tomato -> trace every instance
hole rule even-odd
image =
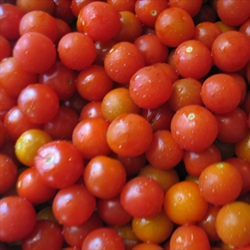
[[[64,239],[68,244],[76,249],[76,247],[81,248],[83,241],[88,234],[92,231],[98,228],[103,227],[103,223],[101,219],[95,211],[89,218],[89,219],[82,224],[78,226],[75,225],[71,226],[63,225],[63,233]]]
[[[132,113],[139,114],[140,109],[139,108],[134,102],[131,97],[127,88],[115,88],[110,91],[106,94],[102,100],[101,105],[101,109],[102,113],[105,118],[106,119],[111,122],[112,121],[117,117],[122,114],[127,113]]]
[[[114,6],[117,11],[129,11],[133,12],[134,10],[136,0],[107,0],[107,3],[113,6]]]
[[[56,59],[56,50],[54,45],[50,38],[40,33],[34,32],[27,32],[19,38],[13,49],[13,55],[18,64],[25,70],[29,72],[36,73],[40,73],[47,70],[55,63]]]
[[[53,16],[56,18],[58,18],[65,21],[66,23],[71,24],[75,21],[75,17],[72,11],[71,6],[71,1],[58,0],[54,0],[55,6],[56,4],[55,9],[53,13]]]
[[[215,114],[215,118],[217,119],[219,130],[217,138],[221,141],[223,141],[229,143],[235,143],[240,140],[244,138],[248,131],[249,127],[247,121],[247,116],[245,112],[241,109],[239,108],[235,108],[234,110],[229,113],[223,114]]]
[[[194,34],[193,39],[197,40],[201,42],[211,50],[212,45],[214,41],[222,32],[222,31],[215,23],[211,22],[202,22],[196,25]]]
[[[115,81],[122,84],[129,84],[130,79],[136,71],[143,67],[145,64],[143,56],[139,49],[132,43],[128,42],[118,42],[110,49],[104,60],[104,67],[108,75]]]
[[[215,74],[207,78],[203,83],[201,91],[201,97],[204,104],[210,111],[220,114],[228,113],[234,110],[239,104],[241,100],[241,91],[240,86],[236,80],[231,76],[227,74],[223,73],[218,73],[220,74]]]
[[[224,162],[220,162],[214,163],[206,167],[201,173],[199,177],[199,187],[201,195],[209,202],[215,205],[223,205],[230,202],[234,201],[238,197],[241,192],[243,184],[243,180],[239,171],[235,166],[229,163],[222,161]],[[232,182],[234,184],[232,187]]]
[[[43,11],[37,11],[31,11],[25,14],[22,18],[19,25],[19,32],[21,36],[26,33],[31,32],[37,32],[45,35],[51,39],[53,43],[54,42],[56,41],[58,35],[58,31],[55,19],[49,14]]]
[[[146,152],[151,143],[153,135],[152,130],[149,123],[145,119],[139,115],[130,113],[131,114],[122,114],[113,120],[109,126],[107,130],[107,142],[110,147],[112,151],[123,156],[131,156],[129,157],[137,156]]]
[[[1,61],[6,58],[10,57],[12,52],[11,44],[10,43],[4,36],[0,35],[0,47],[2,48],[0,52],[0,61]]]
[[[60,226],[56,223],[48,220],[38,220],[34,228],[29,235],[25,237],[22,241],[22,248],[23,250],[40,249],[44,248],[57,250],[61,250],[63,243],[64,238],[63,240],[62,230]]]
[[[250,19],[249,19],[246,21],[240,26],[239,31],[246,35],[250,40],[250,30],[249,32]]]
[[[134,250],[163,250],[163,248],[156,244],[152,243],[140,243],[136,245],[133,249]]]
[[[200,10],[202,6],[203,1],[201,0],[197,0],[190,2],[191,1],[181,0],[182,1],[176,0],[169,0],[169,7],[176,7],[184,10],[188,12],[192,18],[193,17],[200,11]]]
[[[236,201],[231,203],[224,205],[219,211],[216,217],[216,230],[220,238],[226,243],[231,245],[235,247],[245,246],[249,245],[250,241],[250,205],[243,202],[238,202]],[[227,219],[232,218],[234,219]]]
[[[61,224],[71,226],[77,226],[82,224],[88,220],[94,211],[96,204],[96,200],[94,196],[83,186],[76,184],[60,189],[53,200],[52,207],[55,217],[59,222]]]
[[[72,138],[73,145],[81,152],[82,156],[86,159],[90,159],[96,156],[101,155],[107,155],[109,154],[111,150],[109,145],[107,141],[107,135],[106,135],[109,128],[109,123],[103,118],[98,118],[87,118],[79,122],[75,127],[73,131]]]
[[[199,177],[203,169],[204,169],[208,166],[214,163],[219,162],[222,160],[222,156],[220,151],[218,147],[214,144],[213,144],[207,148],[203,151],[200,152],[190,151],[185,150],[183,156],[183,161],[185,165],[185,168],[188,174],[195,177]]]
[[[125,211],[121,204],[120,199],[120,195],[117,195],[113,197],[108,199],[99,199],[97,202],[97,211],[102,220],[109,225],[114,226],[120,226],[124,225],[128,223],[132,220],[132,216]]]
[[[159,130],[153,134],[153,138],[151,143],[149,147],[146,152],[146,157],[150,164],[157,168],[162,169],[170,169],[176,166],[181,160],[183,156],[183,149],[180,148],[174,139],[170,131],[166,130]]]
[[[235,154],[240,158],[244,159],[250,163],[250,142],[249,144],[250,138],[250,130],[248,130],[247,134],[239,141],[235,144]]]
[[[82,109],[79,118],[81,120],[83,120],[87,118],[104,118],[101,107],[102,103],[101,101],[95,101],[87,103]]]
[[[168,2],[165,0],[157,0],[159,1],[150,0],[144,1],[136,0],[134,10],[136,14],[142,23],[148,26],[153,27],[154,27],[157,17],[159,16],[162,11],[168,7]]]
[[[115,196],[119,194],[123,188],[126,182],[126,172],[123,166],[119,161],[106,156],[98,155],[100,156],[93,157],[88,163],[84,171],[84,183],[89,191],[94,195],[99,198],[107,199]],[[107,187],[107,182],[109,184]]]
[[[208,237],[203,229],[195,225],[184,225],[179,227],[173,232],[173,233],[170,239],[170,250],[184,250],[182,249],[191,250],[195,249],[198,250],[209,250],[210,248]]]
[[[87,34],[93,41],[107,41],[115,37],[118,33],[121,27],[120,16],[119,12],[111,5],[107,3],[99,1],[93,1],[85,6],[79,14],[78,18],[81,24],[83,33]]]
[[[84,169],[84,165],[82,156],[79,150],[70,142],[65,141],[61,140],[55,140],[45,144],[39,148],[34,160],[34,164],[41,178],[45,184],[53,188],[59,189],[60,188],[64,188],[74,184],[80,177]]]
[[[201,105],[203,104],[201,98],[200,94],[202,85],[198,80],[190,78],[183,78],[178,80],[173,83],[173,89],[169,99],[168,102],[169,105],[172,110],[176,111],[182,107],[188,105],[194,104]]]
[[[192,38],[194,34],[195,26],[193,21],[192,18],[189,13],[182,9],[175,7],[168,7],[170,8],[165,8],[159,15],[156,20],[155,25],[155,30],[156,34],[159,38],[162,43],[170,47],[176,47],[183,42]]]
[[[43,124],[43,130],[50,135],[53,139],[66,140],[71,140],[72,138],[72,134],[75,127],[78,123],[79,121],[79,117],[76,112],[72,109],[65,106],[60,106],[58,112],[55,117],[48,122]]]
[[[65,35],[60,39],[57,50],[58,50],[59,57],[62,63],[66,66],[71,69],[80,71],[81,70],[91,65],[95,59],[96,53],[94,42],[86,35],[78,32],[70,32]]]
[[[46,185],[41,178],[36,168],[32,167],[25,170],[19,175],[16,184],[16,189],[19,196],[25,198],[32,203],[38,204],[39,203],[43,203],[53,198],[56,193],[57,190]]]
[[[142,176],[137,176],[126,183],[120,194],[121,204],[128,213],[134,217],[143,218],[151,217],[156,215],[161,211],[164,199],[164,193],[160,185],[153,179],[148,177]]]
[[[45,0],[41,1],[35,0],[16,0],[16,4],[18,8],[19,8],[25,12],[27,12],[35,10],[39,10],[44,11],[50,14],[51,14],[54,12],[55,8],[55,2],[52,0]]]
[[[216,219],[217,215],[221,208],[220,206],[215,206],[211,204],[209,204],[207,211],[204,217],[199,221],[197,225],[201,227],[206,233],[210,241],[215,242],[220,240],[220,239],[217,233],[215,223],[216,225]]]
[[[29,167],[35,166],[34,165],[34,159],[36,155],[39,148],[45,144],[51,141],[52,141],[52,139],[47,133],[40,129],[30,129],[28,130],[27,130],[19,136],[15,143],[15,152],[16,156],[20,162]]]
[[[173,230],[174,223],[169,219],[164,210],[163,210],[154,216],[149,218],[138,218],[134,217],[132,221],[132,227],[135,234],[138,238],[144,242],[158,243],[158,244],[163,242],[164,241],[169,237]]]
[[[18,97],[18,96],[22,90],[30,84],[37,82],[37,74],[35,73],[28,72],[22,69],[17,62],[14,57],[10,57],[3,60],[0,64],[0,86],[10,95],[14,97]]]
[[[143,167],[138,174],[138,176],[144,176],[152,178],[159,183],[165,193],[172,185],[173,185],[179,181],[179,177],[177,172],[174,168],[168,169],[166,170],[157,168],[150,165],[147,165]]]
[[[58,96],[59,100],[64,100],[69,98],[72,96],[76,89],[76,74],[74,70],[70,69],[63,64],[63,63],[59,61],[55,61],[57,62],[48,70],[39,74],[39,82],[53,89]]]
[[[13,40],[18,39],[20,35],[19,32],[19,25],[20,21],[24,15],[25,14],[21,9],[16,6],[12,4],[6,3],[4,3],[0,5],[0,13],[1,22],[0,31],[0,35],[7,39],[8,40]]]
[[[249,45],[250,41],[246,35],[238,31],[230,31],[220,34],[214,41],[211,50],[214,64],[221,70],[227,72],[235,72],[241,69],[246,65],[249,60],[250,56],[250,47]]]
[[[236,0],[235,0],[228,2],[225,0],[218,0],[217,3],[216,8],[217,6],[217,12],[219,17],[225,24],[233,26],[238,26],[240,25],[248,19],[250,15],[249,6],[250,8],[249,2],[246,0],[242,0],[240,3]]]
[[[172,83],[170,78],[161,63],[157,63],[157,64],[146,66],[138,70],[131,78],[129,84],[129,92],[132,99],[139,107],[147,109],[152,109],[157,107],[162,104],[168,100],[171,94],[172,90]]]
[[[210,146],[214,141],[217,136],[218,132],[218,127],[217,122],[215,118],[212,113],[203,107],[198,105],[188,105],[179,109],[174,115],[171,122],[171,132],[174,139],[180,147],[186,150],[195,151],[201,152]]]
[[[12,186],[13,187],[16,181],[17,177],[17,171],[18,167],[12,159],[6,155],[2,154],[0,154],[0,180],[1,178],[0,187],[0,193],[2,194],[9,190]]]
[[[177,45],[179,46],[175,49],[174,56],[174,65],[180,75],[184,77],[189,78],[199,79],[205,76],[210,70],[212,66],[212,59],[210,50],[201,42],[196,40],[189,40]]]
[[[37,83],[29,85],[21,91],[19,95],[17,100],[19,109],[26,115],[31,122],[39,124],[45,123],[49,121],[54,118],[57,113],[59,109],[59,99],[55,92],[49,87],[45,85]]]
[[[112,80],[105,71],[103,66],[95,65],[91,65],[79,73],[76,79],[76,87],[78,92],[81,96],[87,100],[92,101],[101,101],[106,94],[111,90],[113,86],[113,82]]]
[[[202,197],[200,193],[198,184],[194,182],[190,181],[182,181],[175,184],[168,189],[165,195],[164,206],[165,211],[170,220],[177,224],[194,223],[200,221],[205,215],[208,208],[208,202]]]
[[[31,232],[35,226],[36,222],[36,213],[34,208],[29,201],[23,198],[16,196],[8,196],[0,199],[0,225],[1,223],[0,232],[0,238],[1,242],[14,242],[22,239],[31,233]]]
[[[139,19],[133,12],[127,11],[120,11],[121,18],[120,16],[121,27],[118,33],[114,38],[115,41],[126,41],[133,42],[136,38],[140,36],[142,32],[142,27],[141,23]]]
[[[110,228],[105,228],[101,227],[103,228],[96,229],[89,233],[85,239],[84,239],[81,250],[92,250],[94,247],[96,250],[109,249],[114,249],[125,250],[125,246],[123,240],[118,234],[116,231]]]
[[[134,43],[138,48],[141,52],[144,58],[145,63],[146,67],[147,65],[151,65],[157,63],[165,63],[168,57],[168,47],[163,44],[155,34],[145,34],[140,36],[135,39]]]

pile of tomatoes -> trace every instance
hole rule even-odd
[[[250,0],[72,0],[0,0],[0,250],[27,250],[244,250],[250,250]]]

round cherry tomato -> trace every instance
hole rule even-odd
[[[247,134],[241,140],[237,142],[236,141],[235,148],[235,154],[240,158],[244,159],[250,163],[250,130],[248,130]]]
[[[19,38],[13,49],[13,55],[18,64],[25,70],[29,72],[36,73],[40,73],[47,70],[55,63],[56,59],[56,50],[54,45],[50,38],[40,33],[36,32],[27,32]]]
[[[16,196],[8,196],[0,199],[0,241],[3,242],[9,242],[9,243],[21,240],[28,235],[29,235],[35,226],[36,222],[36,212],[34,208],[29,201],[23,198]]]
[[[94,230],[88,234],[86,238],[84,239],[81,250],[90,250],[94,249],[98,250],[109,249],[114,249],[125,250],[125,245],[123,239],[118,234],[116,231],[110,228],[100,228]]]
[[[195,151],[201,152],[210,146],[214,141],[217,136],[218,132],[218,127],[217,122],[213,114],[208,110],[201,106],[197,105],[188,105],[179,109],[174,115],[171,122],[171,132],[175,140],[180,147],[186,150]]]
[[[68,187],[60,189],[53,200],[52,209],[56,219],[58,220],[60,224],[71,226],[75,226],[80,225],[87,221],[91,215],[94,211],[96,204],[96,200],[94,196],[88,191],[86,187],[76,184],[75,184]]]
[[[114,152],[123,156],[131,156],[129,157],[137,156],[144,153],[148,148],[152,140],[153,133],[149,123],[142,117],[137,114],[128,113],[130,114],[122,114],[113,120],[109,126],[107,132],[107,142],[110,147]]]
[[[121,203],[123,207],[128,213],[134,217],[142,218],[145,217],[145,218],[154,216],[161,211],[164,199],[164,193],[160,185],[153,179],[148,177],[142,176],[138,176],[128,181],[122,190],[120,195]]]
[[[88,163],[84,171],[84,183],[90,192],[97,197],[105,199],[111,198],[119,194],[123,188],[126,182],[126,172],[121,162],[115,159],[105,156],[100,155],[92,158]]]
[[[67,187],[74,184],[79,178],[83,172],[84,168],[83,158],[79,150],[70,142],[65,141],[61,140],[57,140],[47,143],[39,148],[34,160],[34,164],[40,175],[45,184],[53,188],[62,188]]]
[[[241,192],[243,184],[243,180],[239,171],[235,166],[229,163],[225,162],[217,162],[206,167],[201,173],[199,177],[199,187],[201,195],[209,202],[215,205],[223,205],[230,202],[234,201],[238,197]],[[234,185],[231,184],[234,183]]]
[[[220,238],[226,243],[231,245],[235,247],[246,246],[250,244],[250,205],[244,202],[235,201],[231,203],[224,205],[219,211],[216,217],[216,230]],[[228,219],[232,217],[234,219]]]

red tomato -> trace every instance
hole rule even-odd
[[[127,156],[131,157],[141,155],[147,150],[151,143],[153,134],[150,125],[144,118],[137,114],[122,114],[113,120],[109,126],[107,132],[107,142],[111,149],[113,151],[118,154],[123,156]]]
[[[13,55],[18,64],[25,70],[29,72],[36,73],[40,73],[47,70],[55,63],[56,59],[56,50],[54,45],[50,38],[40,33],[34,32],[28,32],[21,36],[18,40],[14,47],[13,51]]]
[[[171,94],[172,90],[172,82],[170,78],[161,63],[158,63],[153,65],[144,67],[138,70],[131,78],[129,84],[129,89],[130,95],[133,100],[139,107],[147,109],[151,109],[155,108],[164,103],[168,100]]]
[[[118,33],[121,27],[120,16],[119,12],[111,5],[107,3],[99,1],[93,1],[85,6],[78,15],[78,19],[82,27],[81,26],[82,32],[86,34],[94,41],[107,41],[115,37]]]
[[[59,101],[58,97],[54,91],[49,87],[39,83],[35,83],[29,85],[21,91],[18,97],[18,106],[22,112],[26,115],[31,122],[35,123],[40,124],[48,122],[53,118],[54,118],[57,113],[59,109]]]
[[[170,239],[170,250],[184,250],[182,249],[189,250],[195,250],[193,249],[200,250],[210,250],[210,246],[208,237],[203,229],[195,225],[185,225],[178,227],[173,233]]]
[[[1,49],[0,54],[0,61],[1,61],[6,58],[10,57],[12,52],[11,44],[10,43],[4,36],[0,35],[0,45]]]
[[[61,250],[63,243],[64,239],[62,234],[62,230],[60,226],[56,223],[49,220],[38,220],[34,228],[30,234],[22,240],[22,249],[24,250],[45,249]]]
[[[192,18],[189,13],[182,9],[174,7],[168,7],[170,8],[165,8],[159,15],[156,20],[155,25],[155,30],[156,34],[159,38],[162,43],[170,47],[176,47],[183,42],[192,38],[194,34],[195,26],[193,21]]]
[[[182,148],[187,150],[200,152],[204,150],[210,146],[214,141],[217,136],[218,132],[218,127],[217,122],[215,118],[212,113],[203,107],[198,105],[188,105],[179,109],[174,115],[171,122],[171,132],[178,145]]]
[[[14,242],[20,240],[29,235],[35,226],[36,222],[36,213],[34,208],[29,201],[23,198],[16,196],[8,196],[0,199],[0,238],[1,242]]]
[[[240,195],[242,188],[243,184],[243,180],[241,175],[238,169],[233,165],[229,163],[225,162],[217,162],[206,167],[201,173],[199,177],[199,187],[201,195],[209,202],[215,205],[225,205],[226,203],[233,202]],[[234,183],[234,185],[231,184]]]
[[[65,188],[60,189],[53,200],[52,207],[55,217],[59,222],[61,224],[71,226],[77,226],[82,224],[88,220],[94,211],[96,204],[96,200],[94,196],[83,186],[75,184]]]
[[[137,176],[126,183],[126,184],[121,192],[120,199],[121,199],[121,203],[123,207],[128,213],[134,217],[142,218],[145,217],[151,217],[157,215],[161,211],[164,199],[164,193],[160,185],[153,179],[148,177],[142,176]]]
[[[45,184],[53,188],[64,188],[74,184],[79,178],[83,172],[84,167],[83,163],[83,159],[81,154],[78,150],[72,143],[65,141],[55,140],[40,147],[35,158],[35,165],[41,177]]]
[[[88,234],[86,238],[84,239],[81,250],[92,250],[93,248],[97,250],[110,249],[114,249],[125,250],[125,247],[123,239],[118,234],[116,231],[110,228],[100,228],[94,230]]]
[[[174,65],[179,74],[183,77],[190,78],[199,79],[207,75],[210,70],[212,66],[212,59],[210,50],[201,42],[196,40],[189,40],[182,43],[175,49],[174,56]]]
[[[94,195],[99,198],[107,199],[115,196],[119,194],[123,188],[126,182],[126,172],[123,166],[120,161],[114,159],[106,156],[98,155],[100,156],[93,157],[88,163],[84,171],[84,183],[89,191]],[[109,185],[106,184],[109,183]]]

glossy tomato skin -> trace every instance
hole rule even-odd
[[[44,249],[44,248],[48,249],[61,250],[63,243],[64,238],[63,240],[62,230],[60,226],[56,223],[49,220],[38,220],[34,228],[30,234],[22,240],[22,249],[25,250]]]
[[[80,152],[71,142],[60,140],[56,140],[46,144],[38,150],[37,154],[35,158],[35,166],[39,173],[43,181],[49,186],[57,189],[67,187],[74,184],[82,174],[84,169],[84,165],[82,156]]]
[[[194,33],[195,26],[193,21],[192,18],[189,13],[182,9],[174,7],[169,7],[162,11],[157,18],[155,24],[155,31],[157,36],[158,36],[162,43],[170,47],[176,47],[183,42],[187,40],[191,39]]]
[[[120,161],[111,158],[106,156],[99,155],[92,158],[88,163],[84,171],[84,183],[89,191],[94,195],[99,198],[107,199],[114,197],[120,193],[124,186],[126,182],[126,172],[123,166]],[[107,182],[109,184],[107,187]]]
[[[148,177],[143,176],[139,176],[134,178],[127,182],[122,191],[120,197],[122,206],[128,213],[134,217],[142,218],[145,217],[150,217],[155,215],[160,212],[163,204],[164,197],[164,193],[160,185],[154,180]]]
[[[35,226],[36,222],[36,213],[34,207],[26,199],[16,196],[10,196],[0,199],[0,222],[1,226],[0,231],[0,241],[5,242],[11,243],[22,239],[28,235],[32,231]]]
[[[55,92],[49,87],[42,84],[36,83],[29,85],[21,91],[21,92],[18,97],[18,106],[23,113],[28,117],[30,121],[39,124],[45,123],[51,120],[57,114],[59,107],[59,99]]]
[[[129,84],[129,89],[130,95],[134,102],[140,107],[146,109],[151,109],[156,108],[160,105],[166,102],[169,98],[171,94],[172,90],[172,83],[170,78],[160,63],[144,67],[138,70],[131,78]]]
[[[195,225],[184,225],[179,227],[173,232],[173,233],[170,239],[170,250],[184,250],[182,249],[191,250],[195,249],[200,250],[209,250],[210,248],[210,244],[207,236],[204,230],[199,227]]]
[[[88,236],[84,239],[81,250],[92,250],[94,247],[96,250],[109,249],[114,249],[125,250],[125,246],[123,240],[118,234],[116,231],[110,228],[102,228],[104,227],[94,230],[88,234]]]
[[[215,118],[212,113],[203,107],[198,105],[187,105],[178,110],[174,115],[171,122],[171,132],[178,145],[182,148],[187,150],[200,152],[204,150],[212,144],[216,138],[218,133],[218,127],[217,122]]]
[[[81,24],[83,33],[87,34],[93,41],[107,41],[115,37],[118,33],[121,27],[120,16],[119,12],[111,5],[107,3],[99,1],[97,2],[93,2],[88,4],[83,8],[79,14],[78,19]]]
[[[52,209],[56,219],[58,220],[60,224],[71,226],[80,225],[87,221],[90,217],[94,210],[96,206],[96,198],[88,191],[86,187],[76,184],[65,188],[60,189],[53,200]]]
[[[214,63],[220,70],[227,72],[235,72],[241,69],[246,65],[249,60],[250,56],[250,50],[249,41],[248,37],[244,34],[237,31],[229,31],[219,35],[214,41],[211,50]]]
[[[21,36],[18,40],[13,50],[13,55],[16,60],[21,67],[25,70],[29,72],[36,73],[40,73],[47,70],[55,63],[56,59],[56,50],[54,45],[52,41],[46,36],[42,34],[35,32],[28,32]]]
[[[244,202],[236,201],[224,205],[219,211],[216,218],[216,230],[220,238],[226,243],[231,245],[235,247],[246,246],[250,245],[250,237],[249,233],[250,223],[250,214],[249,216],[250,205]],[[232,220],[228,220],[228,218],[235,218]]]
[[[238,169],[233,165],[229,163],[221,161],[223,162],[218,162],[210,165],[205,168],[201,173],[199,177],[199,187],[201,195],[209,202],[215,205],[225,205],[226,203],[233,202],[240,195],[242,188],[243,184],[243,180],[241,175]],[[232,182],[235,184],[232,186]]]
[[[6,155],[2,154],[0,154],[0,180],[1,178],[0,187],[0,193],[2,194],[9,190],[15,183],[17,178],[17,173],[18,167],[12,159]]]
[[[11,56],[12,50],[10,42],[4,37],[1,34],[0,36],[0,47],[2,48],[0,52],[0,61],[2,61],[2,60]]]
[[[127,156],[131,157],[140,155],[144,153],[148,148],[152,140],[152,129],[147,121],[142,117],[137,114],[122,114],[113,120],[109,126],[107,132],[107,142],[110,147],[114,152],[123,156]]]

